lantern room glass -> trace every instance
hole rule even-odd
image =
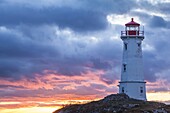
[[[127,28],[126,26],[126,31],[139,31],[139,27],[137,26],[128,26]]]

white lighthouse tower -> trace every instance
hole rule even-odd
[[[140,24],[134,22],[133,17],[130,23],[125,24],[125,31],[121,31],[121,38],[123,42],[123,56],[121,74],[121,80],[119,86],[119,93],[125,93],[131,98],[133,98],[141,100],[146,100],[146,90],[145,86],[146,82],[144,80],[143,70],[142,51],[142,41],[144,38],[144,33],[143,29],[141,32],[140,28]]]

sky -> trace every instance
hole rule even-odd
[[[162,101],[160,102],[170,103],[170,79],[169,75],[170,71],[170,43],[169,39],[170,33],[170,0],[0,0],[0,113],[28,113],[28,111],[34,113],[50,113],[66,104],[69,104],[85,102],[102,98],[110,94],[118,93],[118,88],[117,86],[120,79],[121,72],[122,50],[122,40],[120,39],[121,31],[124,30],[124,25],[130,21],[132,17],[145,28],[145,38],[142,43],[143,51],[144,75],[146,81],[147,95],[147,100]]]

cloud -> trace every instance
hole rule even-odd
[[[65,75],[49,74],[48,74],[44,76],[39,75],[35,75],[35,78],[33,79],[28,78],[24,78],[20,80],[15,81],[1,80],[0,89],[1,90],[3,90],[3,88],[8,88],[8,90],[6,90],[2,93],[0,93],[0,97],[1,96],[5,98],[14,97],[29,97],[27,98],[34,97],[39,97],[44,96],[42,97],[47,97],[50,95],[56,95],[56,97],[60,97],[60,95],[68,94],[72,95],[76,95],[81,97],[83,95],[87,95],[91,96],[100,93],[100,96],[105,94],[105,90],[106,90],[109,88],[114,86],[115,82],[112,82],[112,84],[107,84],[102,80],[100,78],[104,72],[100,71],[95,71],[97,72],[89,72],[86,74],[81,75],[83,76],[76,76],[70,77]],[[89,91],[89,90],[94,90],[90,92]]]
[[[74,30],[79,31],[91,31],[96,30],[105,29],[107,25],[107,22],[104,14],[96,11],[78,10],[68,7],[53,7],[40,9],[34,8],[25,7],[21,6],[12,6],[6,10],[5,11],[5,7],[1,7],[0,10],[1,8],[0,16],[3,18],[0,18],[0,25],[4,26],[25,24],[30,25],[34,25],[34,26],[38,25],[47,24],[55,24],[60,27],[62,28],[66,28],[68,27]]]
[[[1,54],[0,55],[1,59],[0,61],[2,65],[0,67],[1,70],[0,75],[2,77],[12,77],[17,79],[21,77],[21,76],[28,75],[31,77],[30,75],[31,75],[34,73],[42,71],[44,68],[45,70],[45,62],[43,62],[43,59],[46,58],[50,57],[52,55],[56,56],[59,55],[57,49],[52,46],[49,44],[44,44],[42,43],[40,44],[34,40],[31,40],[31,39],[27,37],[22,35],[22,33],[17,32],[8,30],[6,29],[8,31],[4,32],[0,32],[0,37],[1,35],[0,42],[1,40],[0,50]],[[40,62],[42,63],[38,67],[37,63]]]
[[[163,13],[168,14],[170,12],[170,8],[168,7],[170,4],[170,3],[166,2],[168,3],[164,2],[166,3],[161,3],[157,5],[158,9]]]
[[[124,14],[128,12],[133,8],[132,5],[134,5],[135,7],[136,3],[136,2],[132,0],[128,1],[124,0],[116,1],[117,2],[110,0],[104,0],[106,1],[100,0],[95,0],[91,1],[89,0],[85,0],[87,1],[83,1],[84,5],[84,7],[88,8],[92,10],[95,10],[107,13],[107,14],[111,13],[120,14]],[[120,7],[121,6],[123,7]]]
[[[1,4],[0,11],[0,25],[6,26],[9,25],[13,25],[13,26],[22,24],[33,25],[35,26],[45,24],[55,24],[60,27],[63,28],[70,28],[76,31],[83,31],[81,32],[90,31],[96,31],[106,29],[106,28],[108,24],[106,17],[109,13],[123,14],[126,13],[132,9],[131,5],[137,4],[133,1],[128,2],[130,1],[123,0],[115,2],[111,0],[101,1],[103,0],[96,0],[92,1],[88,0],[85,1],[71,0],[64,2],[60,0],[58,1],[51,0],[47,2],[48,1],[41,0],[41,3],[33,1],[21,1],[19,0],[15,1],[11,1],[7,0],[5,3]],[[120,5],[125,8],[123,8],[119,7]],[[7,10],[6,7],[10,7]]]
[[[167,24],[166,24],[165,20],[161,17],[157,16],[153,16],[151,20],[150,25],[152,27],[156,27],[154,28],[159,27],[166,27]]]
[[[39,74],[43,76],[44,74],[44,70],[49,70],[49,73],[68,75],[69,76],[80,75],[89,71],[103,70],[108,71],[113,67],[113,63],[118,64],[118,60],[111,60],[114,58],[120,58],[120,50],[118,50],[120,44],[112,39],[111,40],[110,33],[108,36],[108,32],[103,32],[106,36],[105,38],[101,37],[98,33],[92,33],[93,36],[81,34],[78,34],[70,29],[66,28],[67,29],[62,29],[57,26],[53,25],[43,25],[39,27],[23,25],[12,28],[10,27],[1,27],[0,37],[1,35],[0,41],[2,42],[0,51],[1,53],[0,55],[1,59],[0,61],[3,65],[0,66],[1,71],[0,76],[7,79],[20,79],[23,77],[27,77],[34,78],[35,74]],[[117,47],[113,46],[117,45]]]

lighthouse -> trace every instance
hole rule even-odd
[[[142,30],[140,30],[140,24],[134,21],[132,17],[131,22],[125,24],[125,30],[123,31],[121,31],[121,38],[123,42],[123,56],[121,68],[121,79],[119,83],[119,93],[124,93],[128,95],[131,98],[142,100],[146,100],[146,89],[145,85],[146,83],[144,79],[143,69],[142,52],[142,42],[144,38],[144,29]]]

